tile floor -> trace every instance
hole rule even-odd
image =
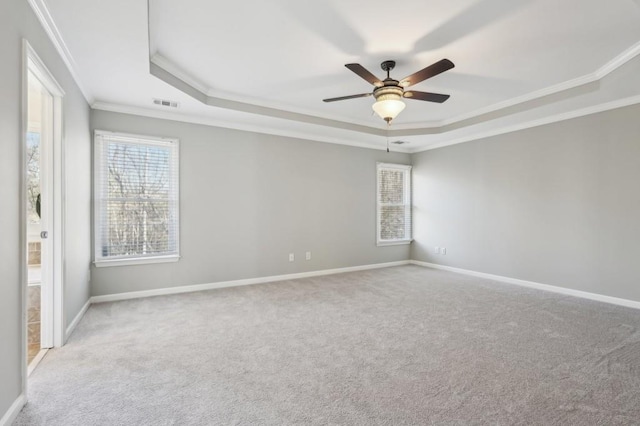
[[[41,281],[42,277],[41,270],[41,242],[28,242],[28,279],[27,302],[27,315],[28,365],[32,361],[39,352],[41,348]]]
[[[27,296],[27,320],[28,342],[28,364],[31,362],[41,349],[40,335],[41,305],[41,289],[40,285],[28,285]]]

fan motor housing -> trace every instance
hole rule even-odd
[[[381,68],[386,72],[393,70],[396,64],[396,62],[392,60],[388,60],[381,63]]]
[[[372,92],[376,100],[395,99],[399,99],[403,97],[404,89],[398,85],[398,81],[389,79],[384,80],[384,86],[377,88]]]

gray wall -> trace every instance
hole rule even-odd
[[[92,116],[92,129],[180,138],[180,231],[181,259],[178,263],[93,268],[92,273],[92,295],[99,295],[284,274],[395,261],[409,259],[409,246],[376,247],[375,221],[376,161],[382,161],[409,164],[409,155],[259,134],[94,110]],[[305,251],[312,251],[312,261],[304,261]],[[290,251],[297,255],[294,263],[287,262]]]
[[[415,242],[412,246],[412,259],[640,301],[640,128],[640,106],[634,106],[481,140],[423,152],[413,156]],[[435,255],[434,246],[447,247],[447,255]]]
[[[89,218],[90,200],[90,153],[89,108],[62,61],[25,0],[3,0],[0,4],[0,76],[0,214],[0,299],[0,418],[22,392],[21,364],[26,355],[21,344],[21,320],[23,313],[21,296],[20,257],[20,149],[22,141],[21,128],[22,38],[26,38],[66,92],[64,103],[65,156],[67,189],[66,198],[67,226],[65,236],[66,249],[65,282],[65,316],[68,322],[76,315],[89,296],[88,274],[90,234]]]

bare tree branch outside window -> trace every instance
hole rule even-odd
[[[27,146],[26,150],[27,158],[27,209],[28,219],[30,224],[37,224],[41,222],[36,208],[38,197],[41,193],[40,182],[40,133],[32,132],[27,132]]]

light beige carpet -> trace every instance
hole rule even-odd
[[[367,425],[434,424],[460,425],[481,424],[615,425],[640,423],[640,311],[414,266],[408,266],[267,284],[95,305],[91,307],[64,349],[50,351],[29,381],[29,402],[16,421],[18,425],[186,425],[231,424],[254,425],[323,424]]]

